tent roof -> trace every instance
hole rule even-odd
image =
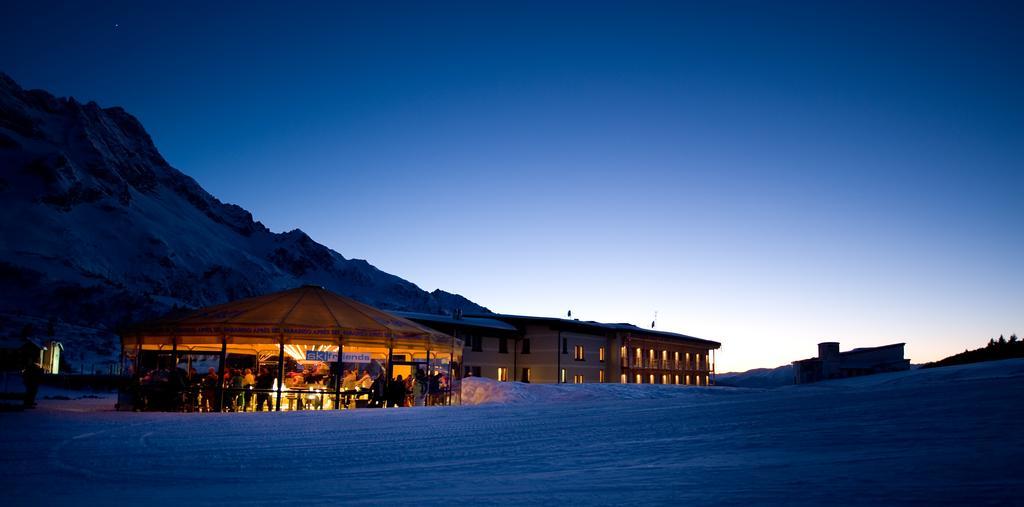
[[[378,337],[421,337],[444,338],[448,337],[424,326],[332,292],[318,286],[307,285],[298,288],[234,301],[193,311],[181,317],[160,319],[131,326],[125,330],[125,335],[190,336],[277,336],[281,335],[318,337],[343,336]]]

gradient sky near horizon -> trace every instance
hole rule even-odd
[[[333,3],[295,7],[257,3],[40,2],[7,3],[0,19],[0,68],[24,86],[125,108],[141,119],[167,160],[224,201],[240,204],[275,232],[299,228],[347,257],[363,258],[428,290],[443,287],[500,312],[557,316],[648,325],[657,310],[658,328],[719,340],[718,371],[771,367],[815,354],[818,341],[839,340],[845,349],[904,341],[913,362],[931,361],[1024,329],[1024,3],[973,2],[645,3]]]

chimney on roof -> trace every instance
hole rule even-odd
[[[840,372],[840,354],[839,350],[840,344],[837,342],[823,342],[818,344],[819,359],[821,360],[822,374],[823,378],[827,379],[839,377]]]

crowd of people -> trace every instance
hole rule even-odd
[[[277,369],[261,366],[255,371],[251,368],[226,368],[222,376],[212,367],[202,376],[193,368],[185,369],[178,367],[154,369],[138,377],[131,390],[133,407],[137,410],[188,411],[210,412],[217,411],[243,412],[248,411],[274,411],[277,400]],[[405,407],[444,404],[449,386],[448,377],[441,373],[429,374],[422,369],[416,369],[414,374],[406,377],[399,375],[389,381],[381,368],[375,370],[354,368],[344,371],[340,379],[338,404],[343,408],[386,407]],[[329,370],[318,365],[305,372],[298,370],[285,374],[282,389],[281,409],[300,410],[332,408],[334,385],[333,376]]]

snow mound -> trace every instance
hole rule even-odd
[[[792,365],[784,365],[773,369],[763,368],[754,369],[742,372],[719,373],[716,378],[716,383],[722,386],[747,387],[770,388],[793,384],[794,377]]]
[[[596,400],[641,400],[689,397],[701,397],[709,394],[730,391],[734,389],[721,387],[702,387],[673,385],[592,383],[588,384],[535,384],[516,382],[499,382],[489,378],[474,377],[463,379],[461,402],[465,405],[532,403],[559,403]]]

